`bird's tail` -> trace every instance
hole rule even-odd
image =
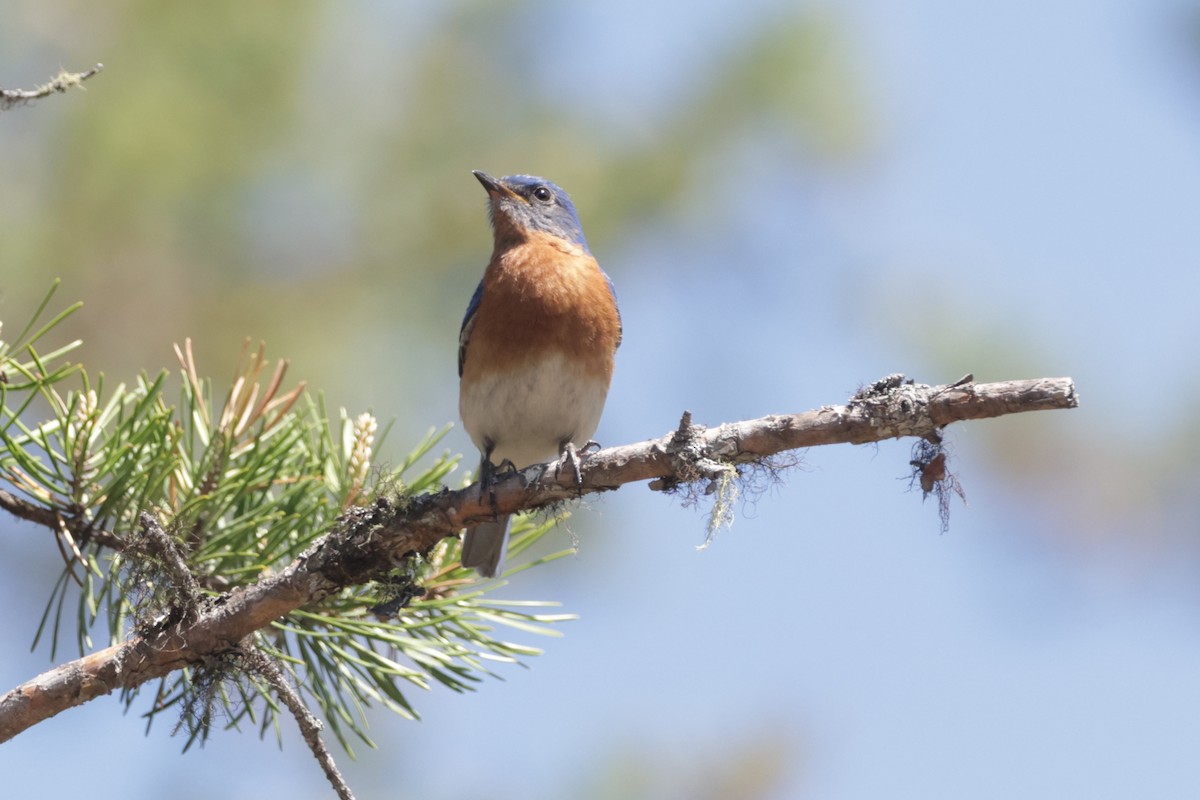
[[[486,522],[466,530],[463,540],[461,562],[463,566],[474,568],[484,577],[495,577],[500,570],[505,555],[511,517],[504,514],[494,522]]]

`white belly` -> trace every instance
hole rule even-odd
[[[520,468],[556,458],[564,441],[570,441],[581,448],[595,433],[604,405],[608,388],[607,382],[588,375],[558,354],[505,375],[488,372],[470,388],[463,387],[460,392],[460,413],[467,431],[481,452],[485,452],[488,442],[494,443],[490,459],[495,465],[506,459]]]

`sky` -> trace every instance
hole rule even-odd
[[[993,4],[854,0],[829,6],[872,123],[864,155],[842,162],[806,160],[774,141],[731,141],[721,163],[695,162],[688,175],[689,203],[618,240],[591,241],[620,294],[626,336],[598,440],[613,445],[665,434],[686,407],[706,424],[841,403],[861,384],[898,370],[927,383],[1072,375],[1080,389],[1080,409],[958,426],[948,437],[969,504],[953,503],[949,532],[941,534],[935,504],[907,489],[908,443],[814,449],[775,486],[738,509],[737,521],[703,552],[705,514],[637,485],[584,503],[571,519],[578,555],[520,575],[502,595],[556,599],[578,616],[559,638],[530,640],[546,652],[465,696],[443,691],[412,695],[420,723],[374,712],[370,727],[379,747],[341,765],[360,798],[737,797],[718,788],[753,775],[764,798],[1196,797],[1200,790],[1200,618],[1197,614],[1194,424],[1186,397],[1196,387],[1200,238],[1200,55],[1193,41],[1198,9],[1183,3],[1109,0]],[[283,751],[248,732],[215,734],[203,750],[186,752],[161,721],[144,737],[142,721],[108,697],[62,714],[0,747],[0,763],[13,796],[171,797],[330,796],[316,766],[286,724]],[[542,18],[553,69],[537,89],[595,110],[619,135],[636,136],[645,116],[686,89],[686,78],[756,14],[773,14],[785,3],[548,5]],[[0,580],[9,656],[0,661],[0,685],[13,686],[49,666],[46,652],[26,653],[43,598]],[[450,368],[412,390],[422,397],[393,435],[400,449],[408,432],[453,420],[457,391]],[[5,561],[58,558],[30,526],[3,524]],[[354,6],[360,23],[388,24],[386,4]],[[586,231],[594,198],[574,194]],[[469,453],[468,437],[456,429],[446,447]],[[478,264],[488,256],[481,201]],[[453,352],[457,318],[440,349]]]

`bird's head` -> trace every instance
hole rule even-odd
[[[555,184],[538,177],[527,175],[515,175],[497,179],[481,171],[472,172],[489,194],[489,214],[498,244],[508,238],[523,238],[529,231],[542,231],[575,244],[587,251],[588,247],[576,211],[567,193]]]

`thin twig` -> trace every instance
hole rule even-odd
[[[320,735],[324,724],[310,712],[274,660],[252,645],[242,649],[241,660],[246,667],[264,679],[295,718],[304,739],[341,800],[355,800],[351,790],[340,773],[332,756]]]
[[[85,544],[124,553],[129,544],[123,537],[106,529],[95,527],[85,519],[62,516],[63,512],[57,509],[45,507],[31,502],[0,488],[0,508],[18,518],[26,520],[48,528],[61,536],[68,532],[75,541],[74,548],[81,552]],[[219,592],[226,591],[233,585],[227,577],[216,575],[202,575],[198,581],[204,589]]]
[[[98,528],[91,527],[85,520],[60,516],[63,512],[57,509],[45,507],[31,502],[0,488],[0,508],[18,518],[33,522],[56,532],[60,531],[62,526],[66,526],[80,543],[89,542],[118,551],[123,549],[125,544],[122,538],[113,532]]]
[[[7,89],[0,88],[0,111],[6,111],[16,106],[25,104],[35,100],[44,98],[54,93],[64,93],[70,89],[78,87],[82,88],[81,84],[102,70],[104,64],[97,63],[94,67],[80,73],[73,73],[63,70],[49,82],[33,90]]]
[[[155,518],[147,512],[142,512],[138,515],[145,539],[134,546],[148,552],[162,564],[179,595],[185,620],[191,621],[198,613],[203,597],[200,586],[186,562],[175,542],[166,532]]]

